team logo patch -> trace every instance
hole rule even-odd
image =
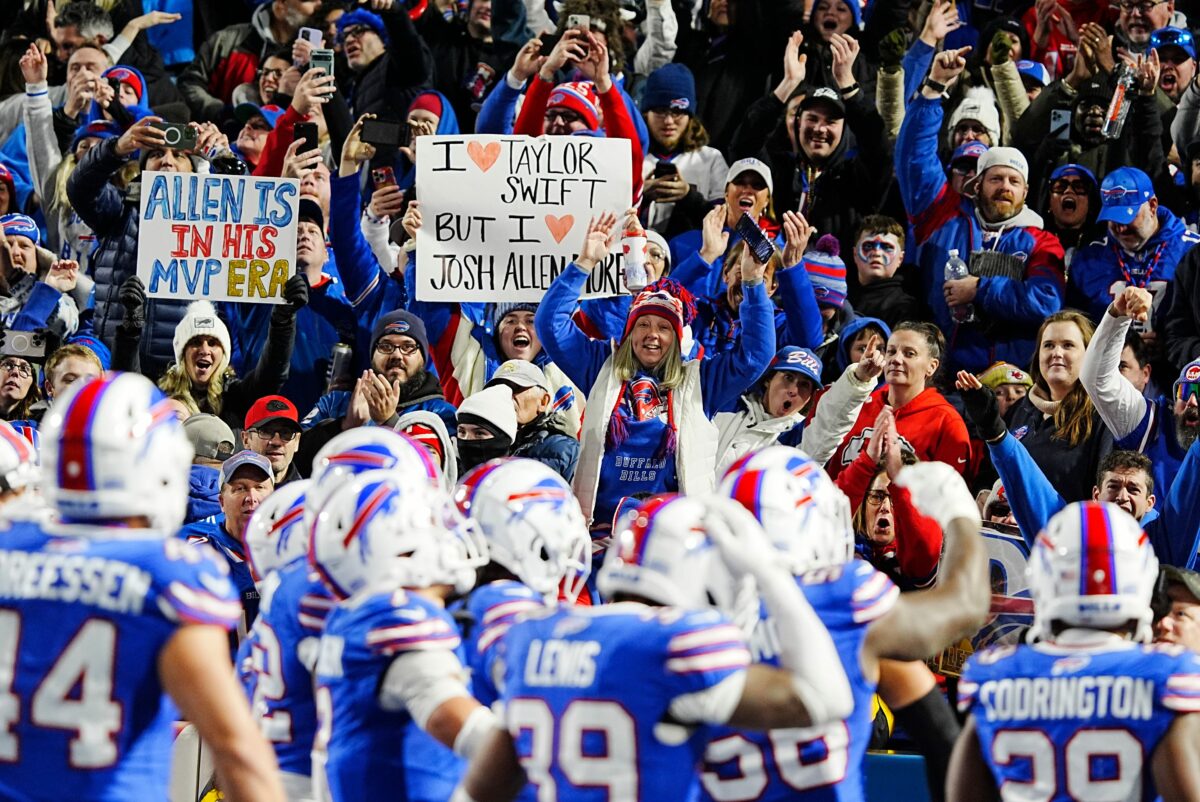
[[[1012,432],[1013,436],[1018,440],[1022,439],[1028,431],[1028,426],[1021,426]]]
[[[796,351],[788,354],[783,364],[800,366],[818,374],[821,372],[821,365],[819,361],[810,354],[802,351]]]
[[[266,411],[273,412],[288,411],[288,405],[284,402],[277,399],[270,400],[265,406]]]
[[[385,327],[384,332],[385,334],[392,333],[405,333],[409,331],[411,327],[408,321],[401,320],[389,324]]]
[[[1187,367],[1184,374],[1184,381],[1193,382],[1200,381],[1200,364],[1192,364]]]
[[[677,98],[670,101],[669,107],[673,109],[686,110],[690,108],[690,99],[686,98]]]
[[[197,318],[194,323],[195,328],[200,329],[215,328],[215,323],[213,318],[205,317],[207,318]]]
[[[637,421],[644,421],[658,417],[665,408],[657,383],[647,378],[640,378],[630,383],[630,396],[632,400],[632,409],[634,417]]]

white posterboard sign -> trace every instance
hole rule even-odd
[[[608,210],[622,218],[632,201],[632,171],[630,140],[575,136],[521,136],[467,135],[422,137],[417,140],[417,190],[422,212],[422,226],[417,235],[416,296],[419,300],[468,302],[539,301],[555,277],[578,255],[590,218]],[[625,294],[619,230],[608,260],[593,269],[583,297],[600,297]]]
[[[137,272],[151,297],[265,303],[281,303],[284,284],[295,273],[299,199],[299,183],[293,179],[166,172],[143,172],[141,184]]]

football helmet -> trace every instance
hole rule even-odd
[[[443,487],[443,475],[426,449],[407,435],[382,427],[358,427],[339,434],[321,448],[314,459],[310,475],[312,482],[306,494],[307,519],[311,528],[315,523],[315,518],[331,493],[353,476],[370,470],[393,469],[422,478],[430,487]]]
[[[1034,605],[1034,623],[1029,634],[1031,640],[1049,638],[1053,622],[1101,630],[1136,621],[1135,638],[1148,642],[1152,619],[1151,600],[1158,570],[1158,561],[1146,536],[1137,521],[1114,503],[1087,501],[1070,504],[1051,518],[1034,543],[1026,569]]]
[[[391,588],[418,588],[447,583],[463,594],[473,587],[476,569],[488,563],[487,543],[474,527],[465,525],[450,496],[439,488],[431,487],[420,477],[394,469],[363,472],[336,488],[318,513],[309,552],[309,561],[333,595],[344,600],[368,585]]]
[[[145,377],[131,373],[115,373],[72,385],[66,394],[52,405],[42,423],[42,490],[48,504],[68,523],[81,523],[135,516],[148,517],[151,527],[172,536],[185,519],[193,449],[164,394]]]
[[[786,561],[787,568],[796,575],[819,568],[845,564],[853,559],[855,540],[849,501],[819,465],[800,450],[788,446],[776,445],[746,455],[730,466],[722,480],[718,493],[738,502],[760,522],[773,544]]]
[[[0,492],[17,491],[36,481],[38,471],[37,454],[32,443],[18,432],[7,421],[0,421]]]
[[[244,536],[251,573],[257,583],[269,573],[308,555],[310,529],[305,527],[305,496],[312,480],[299,480],[287,483],[270,493],[253,513],[247,525]]]
[[[597,578],[597,586],[606,601],[618,593],[636,595],[662,605],[698,609],[714,606],[737,620],[750,598],[757,604],[753,586],[734,578],[706,533],[705,521],[710,509],[700,498],[661,493],[643,501],[632,515],[624,517],[625,527],[615,533]]]
[[[476,524],[488,542],[490,559],[511,572],[523,583],[544,596],[556,597],[560,582],[565,581],[563,592],[572,603],[585,585],[591,566],[591,539],[582,513],[569,485],[557,472],[537,461],[519,458],[503,458],[489,461],[473,469],[460,483],[455,495],[458,510]]]

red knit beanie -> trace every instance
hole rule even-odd
[[[440,119],[443,114],[443,105],[441,97],[435,92],[423,92],[415,98],[408,110],[409,114],[417,110],[423,110],[432,114]]]
[[[595,131],[599,129],[599,117],[598,96],[593,83],[588,81],[582,82],[570,82],[557,85],[549,97],[547,103],[547,109],[558,108],[565,108],[580,115],[589,129]]]

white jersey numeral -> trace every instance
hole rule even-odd
[[[255,673],[255,683],[251,709],[259,722],[262,733],[271,743],[290,743],[292,738],[290,713],[279,709],[272,713],[267,712],[268,701],[278,702],[283,700],[286,692],[282,663],[282,650],[276,632],[260,617],[255,623],[254,634],[252,666]]]
[[[541,699],[516,698],[507,705],[507,722],[510,733],[517,738],[524,730],[530,733],[530,753],[521,757],[522,765],[530,782],[536,784],[539,802],[551,802],[559,797],[551,769],[556,768],[568,783],[579,788],[606,788],[610,799],[636,799],[638,795],[638,776],[635,723],[627,711],[617,703],[609,701],[578,699],[568,704],[557,724],[548,705]],[[585,754],[584,734],[600,734],[607,749],[603,755]],[[558,741],[557,754],[553,747]]]
[[[834,784],[845,779],[848,765],[849,732],[843,721],[819,727],[781,729],[768,732],[770,753],[783,783],[795,791],[805,791]],[[714,771],[706,769],[700,778],[707,793],[718,802],[744,802],[758,798],[766,789],[769,781],[764,747],[740,735],[731,735],[711,742],[706,749],[705,762],[711,764],[722,764],[737,760],[736,777],[724,778]],[[806,763],[803,758],[805,752],[823,755]]]
[[[1065,762],[1066,793],[1073,799],[1085,799],[1091,802],[1123,802],[1134,797],[1134,790],[1140,787],[1143,764],[1142,745],[1130,731],[1118,728],[1082,730],[1073,736],[1062,750],[1062,758]],[[992,745],[992,759],[998,766],[1006,766],[1017,760],[1028,761],[1030,780],[1023,782],[1007,780],[1001,786],[1001,795],[1005,802],[1051,802],[1058,793],[1057,763],[1060,757],[1051,739],[1041,730],[1000,730],[994,738]],[[1093,778],[1093,761],[1098,758],[1116,762],[1113,777]]]

